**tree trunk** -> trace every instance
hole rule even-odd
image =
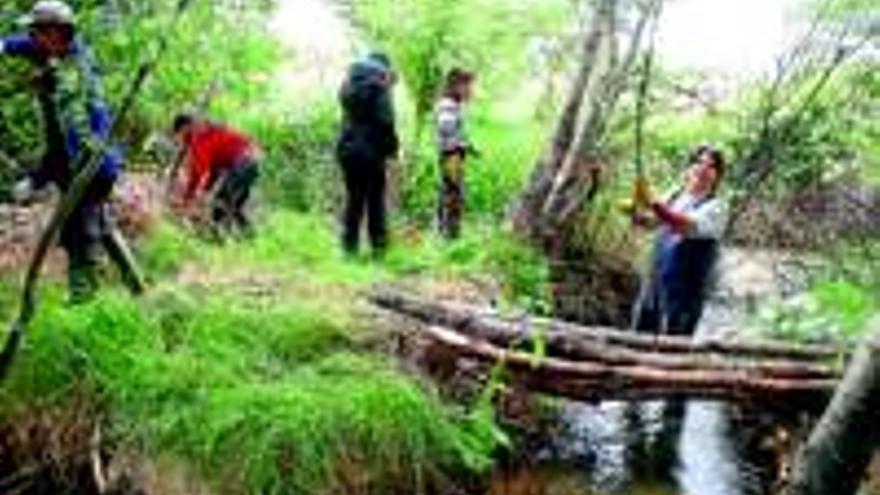
[[[880,334],[869,340],[857,353],[831,403],[797,459],[791,483],[784,495],[855,495],[861,485],[873,456],[880,446]]]
[[[598,176],[590,173],[602,164],[601,152],[607,129],[619,99],[626,88],[642,45],[644,34],[650,22],[658,12],[663,0],[654,0],[641,9],[624,58],[618,61],[616,42],[616,16],[614,11],[607,14],[603,24],[604,38],[607,42],[606,55],[608,66],[597,83],[595,90],[590,93],[580,134],[574,144],[568,158],[556,175],[553,186],[546,199],[543,208],[544,217],[558,226],[558,231],[573,223],[585,204],[597,193]]]
[[[601,162],[600,152],[607,128],[618,99],[625,89],[629,75],[642,43],[643,34],[649,22],[658,12],[663,0],[654,0],[638,10],[639,16],[625,56],[621,62],[617,55],[617,10],[615,2],[602,1],[597,7],[584,44],[584,54],[578,75],[570,93],[549,151],[538,163],[530,183],[521,196],[519,203],[513,213],[513,223],[519,233],[546,246],[558,246],[560,239],[564,240],[583,206],[598,191],[598,176],[596,172]]]
[[[578,132],[578,125],[588,86],[593,78],[594,71],[602,44],[603,32],[603,13],[613,9],[614,0],[602,0],[594,15],[589,28],[585,31],[581,59],[578,71],[569,91],[548,150],[537,162],[528,185],[521,195],[511,215],[515,229],[527,238],[536,239],[541,238],[541,212],[547,196],[551,189],[556,174],[563,164],[570,151],[572,144]]]

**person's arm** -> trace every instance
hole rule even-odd
[[[651,209],[659,220],[675,232],[682,234],[687,234],[691,232],[694,226],[694,220],[686,214],[674,211],[668,204],[658,201],[654,201],[651,205]]]
[[[200,172],[196,164],[196,158],[193,154],[191,148],[183,152],[182,165],[182,169],[186,170],[186,178],[181,196],[181,203],[188,204],[192,203],[196,196],[197,191],[202,179]]]
[[[36,47],[32,39],[26,35],[15,35],[0,39],[0,55],[4,55],[26,57],[31,57],[35,55],[36,51]]]
[[[83,88],[87,112],[89,120],[88,124],[91,137],[98,141],[103,141],[109,138],[109,134],[112,126],[112,118],[109,108],[105,102],[102,80],[92,53],[86,46],[78,42],[78,62],[84,85]]]
[[[206,172],[202,172],[198,177],[196,181],[195,191],[192,197],[190,199],[193,203],[195,200],[209,189],[211,174]]]
[[[399,152],[400,144],[396,129],[396,120],[391,89],[384,86],[378,88],[379,94],[376,100],[378,105],[375,114],[377,118],[376,123],[381,132],[386,156],[391,157],[397,156]]]
[[[728,210],[726,205],[723,201],[716,199],[710,199],[690,213],[675,212],[668,204],[657,202],[652,205],[652,209],[659,220],[676,232],[690,237],[711,238],[719,239],[723,236],[727,221]]]

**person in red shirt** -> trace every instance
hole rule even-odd
[[[226,126],[198,119],[190,115],[182,114],[176,117],[173,124],[174,133],[184,153],[183,162],[186,175],[178,206],[186,210],[205,200],[210,201],[211,218],[215,228],[231,232],[236,228],[246,234],[250,233],[251,225],[245,211],[251,189],[258,177],[259,149],[252,139],[240,132]]]

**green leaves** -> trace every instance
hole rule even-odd
[[[464,66],[478,72],[481,90],[497,94],[507,89],[501,79],[519,85],[526,81],[522,75],[528,72],[528,43],[540,35],[555,36],[564,24],[567,2],[553,1],[525,5],[518,0],[360,0],[352,3],[355,20],[372,43],[389,52],[411,91],[417,125],[424,124],[426,117],[439,93],[445,72],[453,66]]]

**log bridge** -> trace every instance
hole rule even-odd
[[[403,292],[384,290],[368,294],[371,304],[416,321],[420,332],[424,337],[452,351],[461,357],[504,366],[516,384],[537,392],[584,401],[617,400],[645,400],[677,397],[714,400],[756,402],[763,406],[783,409],[825,406],[838,382],[848,355],[844,347],[797,344],[773,341],[744,341],[731,339],[697,340],[685,337],[649,335],[610,328],[588,327],[557,320],[524,316],[507,316],[489,309],[448,302],[429,301]]]

